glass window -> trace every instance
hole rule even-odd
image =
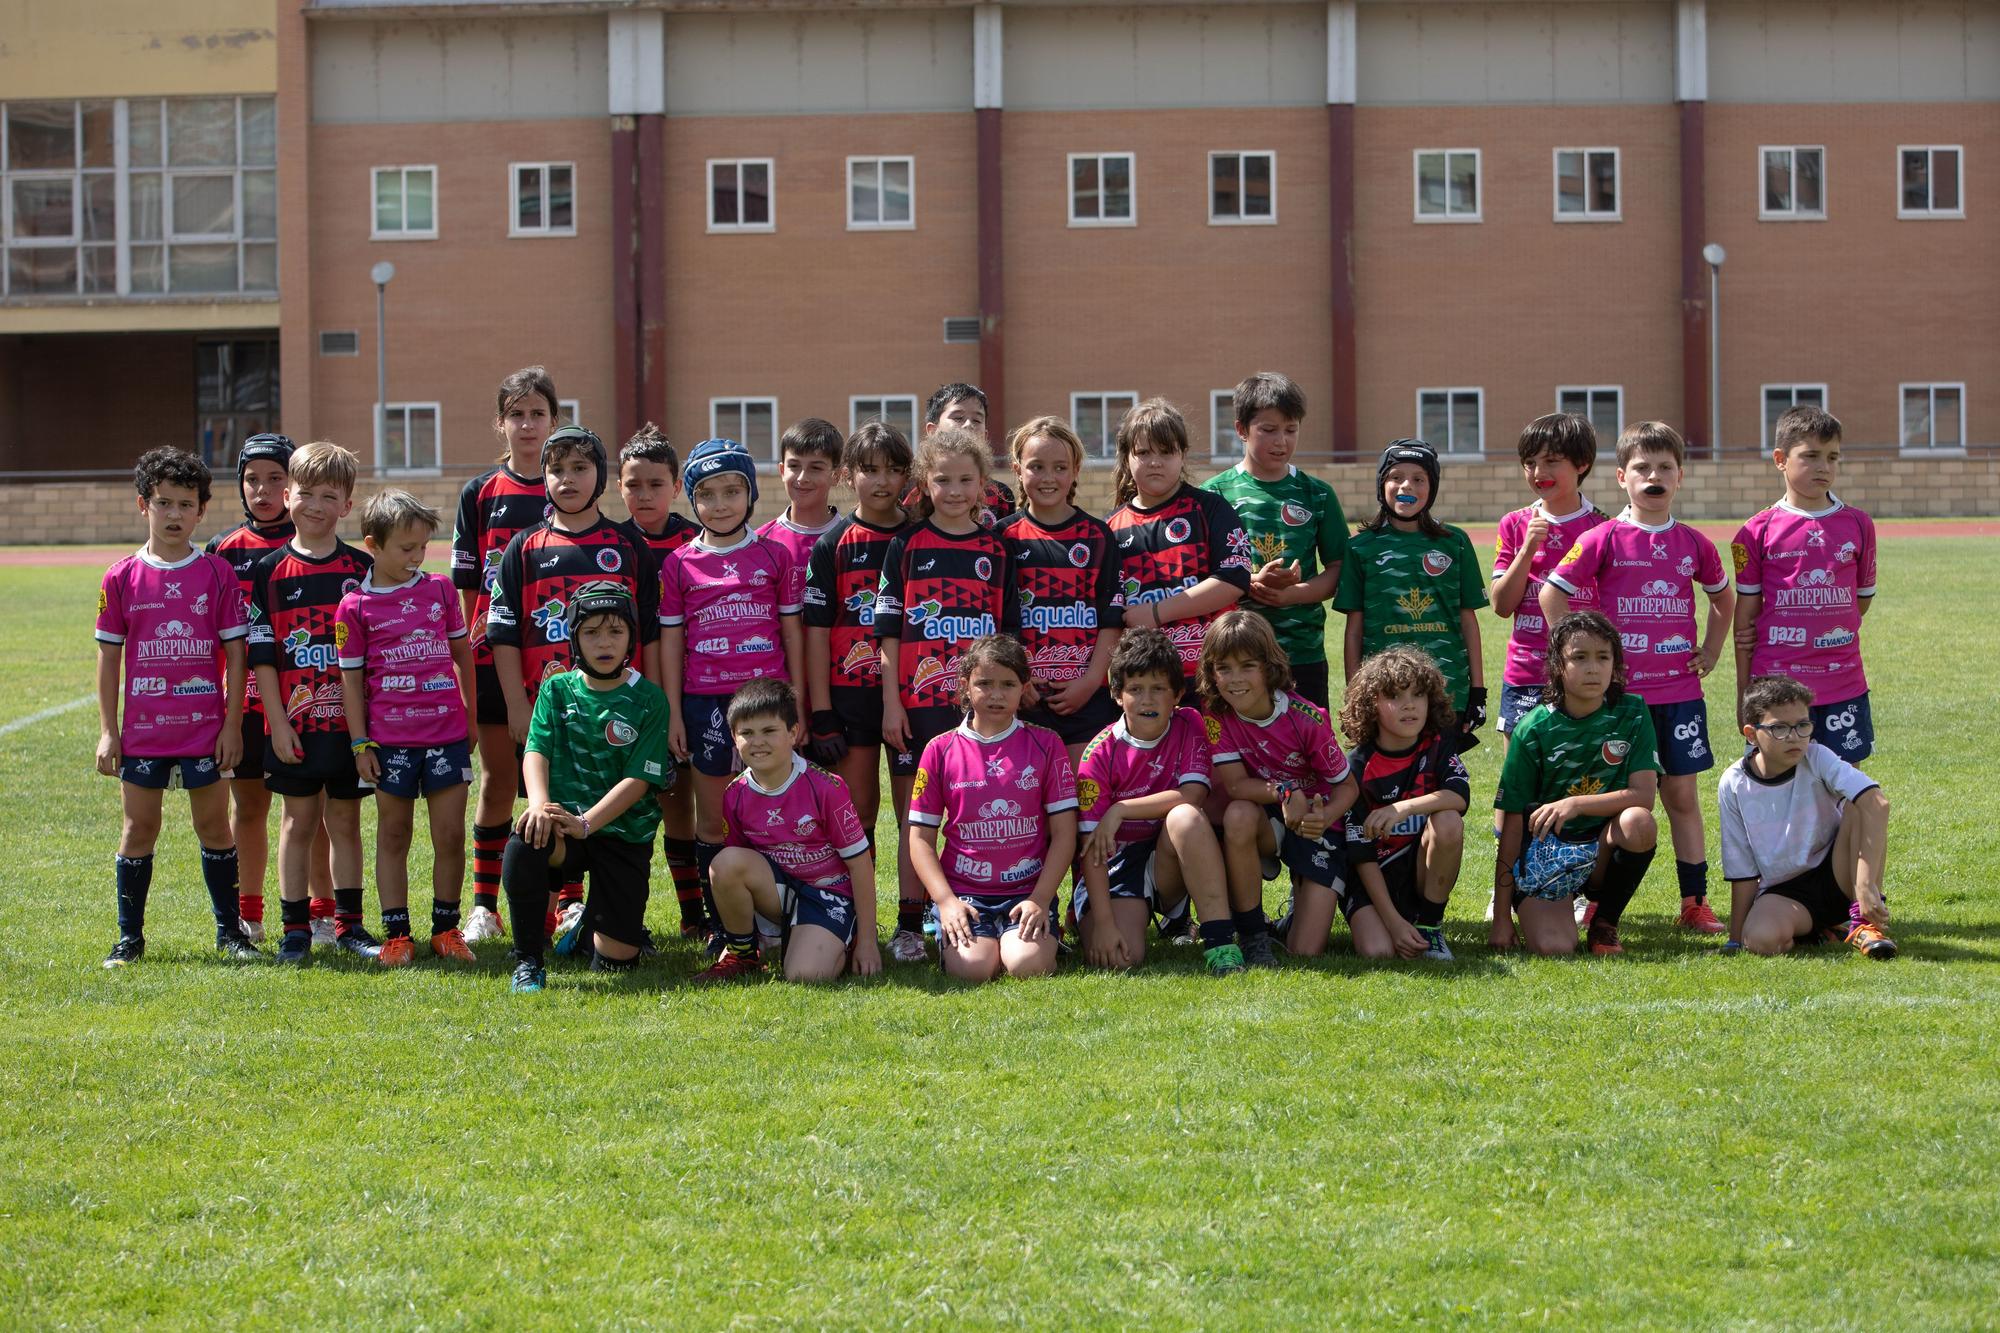
[[[776,461],[778,440],[777,420],[777,399],[773,397],[710,399],[711,436],[733,439],[742,444],[754,457]]]
[[[848,225],[850,229],[904,229],[913,227],[913,189],[914,159],[909,157],[848,158]]]
[[[76,136],[77,105],[72,102],[51,103],[9,103],[6,109],[6,167],[11,172],[46,170],[71,170],[79,166]]]
[[[1615,449],[1617,438],[1622,429],[1622,386],[1565,386],[1558,389],[1557,411],[1585,416],[1591,422],[1600,453],[1612,453]]]
[[[235,177],[231,175],[195,175],[181,174],[173,177],[171,238],[229,236],[235,233]]]
[[[1960,174],[1961,150],[1956,146],[1927,146],[1899,148],[1901,190],[1899,217],[1963,217]]]
[[[374,199],[373,239],[434,239],[438,233],[435,203],[436,189],[436,168],[432,166],[375,167],[372,172]]]
[[[233,468],[242,442],[255,433],[277,429],[279,399],[278,344],[275,339],[201,341],[197,345],[196,403],[197,435],[196,447],[205,462],[214,468]]]
[[[1116,430],[1125,415],[1137,404],[1137,394],[1132,392],[1092,392],[1071,394],[1071,419],[1088,457],[1103,460],[1116,459]]]
[[[1820,147],[1765,147],[1760,149],[1761,180],[1760,217],[1771,219],[1822,219],[1826,216],[1823,179],[1824,149]]]
[[[1419,389],[1417,435],[1430,444],[1441,454],[1480,454],[1483,450],[1483,389],[1469,388]]]
[[[1902,386],[1901,444],[1904,449],[1959,449],[1964,447],[1963,418],[1964,385],[1954,384],[1906,384]]]
[[[1133,225],[1136,221],[1134,186],[1134,157],[1129,153],[1073,154],[1068,158],[1070,175],[1069,220],[1072,225]]]
[[[1415,214],[1418,221],[1480,221],[1479,190],[1480,154],[1478,149],[1424,149],[1415,152]]]
[[[384,435],[378,453],[378,465],[388,471],[429,470],[439,468],[438,429],[439,409],[437,403],[391,403],[382,414]]]
[[[1275,222],[1274,175],[1274,154],[1261,152],[1216,152],[1210,154],[1210,223]]]
[[[914,395],[863,395],[850,398],[850,433],[866,422],[876,420],[894,427],[903,434],[906,440],[915,441],[917,417],[917,401]]]
[[[713,160],[709,161],[710,193],[709,230],[714,231],[768,231],[774,228],[772,190],[773,162],[769,159]]]
[[[1781,415],[1794,405],[1803,404],[1825,409],[1827,405],[1827,393],[1825,384],[1774,384],[1762,386],[1764,441],[1765,448],[1775,447],[1776,424]]]
[[[1590,148],[1586,149],[1556,149],[1555,154],[1556,216],[1558,220],[1616,220],[1619,216],[1619,154],[1616,148]]]
[[[238,166],[236,136],[236,99],[203,99],[168,99],[167,104],[167,161],[169,166],[182,167]]]
[[[1241,458],[1244,452],[1242,440],[1235,428],[1234,389],[1217,389],[1211,391],[1211,457],[1218,460],[1232,460]]]
[[[517,163],[512,166],[514,206],[509,225],[510,235],[521,236],[574,235],[574,165],[570,163]]]

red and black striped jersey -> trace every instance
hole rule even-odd
[[[1226,498],[1183,482],[1177,491],[1157,507],[1139,508],[1136,499],[1120,506],[1107,519],[1118,546],[1121,588],[1125,607],[1154,602],[1194,588],[1213,576],[1247,593],[1253,573],[1253,547],[1234,508]],[[1189,682],[1194,680],[1207,625],[1216,617],[1211,616],[1171,622],[1161,627],[1179,648]]]
[[[1368,815],[1384,806],[1449,790],[1469,801],[1469,777],[1459,755],[1455,738],[1429,731],[1405,752],[1386,751],[1369,742],[1356,747],[1348,756],[1349,769],[1359,782],[1360,793],[1346,817],[1345,840],[1350,862],[1374,861],[1385,865],[1408,853],[1420,839],[1427,816],[1413,814],[1379,837],[1369,840],[1361,832]]]
[[[486,621],[495,586],[500,558],[514,535],[542,521],[550,509],[541,477],[523,477],[502,464],[468,481],[461,493],[452,540],[452,580],[457,589],[477,592],[469,628],[476,665],[487,665],[493,661],[486,639]]]
[[[897,686],[905,708],[954,707],[960,656],[975,638],[1019,627],[1014,575],[1006,544],[985,527],[963,534],[946,533],[927,519],[900,532],[889,543],[875,603],[874,635],[877,639],[896,638],[900,643]]]
[[[1019,635],[1027,648],[1034,679],[1049,685],[1066,685],[1076,680],[1091,658],[1100,630],[1120,628],[1124,602],[1117,549],[1109,527],[1102,521],[1073,507],[1069,517],[1054,526],[1044,525],[1026,510],[1016,511],[994,529],[1009,548],[1018,587]]]
[[[256,566],[246,614],[249,620],[248,664],[275,667],[286,717],[300,735],[346,732],[338,654],[341,640],[336,615],[341,599],[358,586],[373,564],[370,555],[337,540],[334,551],[319,559],[302,554],[289,542],[267,553]]]
[[[288,520],[266,526],[246,521],[210,539],[205,548],[207,552],[222,556],[234,571],[247,607],[251,599],[256,566],[273,550],[286,544],[295,532],[292,523]],[[261,717],[263,709],[253,673],[246,682],[245,715]]]
[[[1017,510],[1016,499],[1010,488],[997,478],[990,478],[986,484],[980,511],[974,516],[982,527],[992,528]],[[905,494],[901,506],[913,515],[923,494],[922,485],[914,485]]]
[[[507,544],[495,570],[496,584],[487,613],[490,642],[520,649],[524,682],[531,700],[542,680],[571,667],[564,617],[569,596],[584,583],[607,580],[622,583],[633,592],[639,620],[639,645],[656,641],[659,633],[658,611],[660,583],[657,562],[644,542],[635,540],[624,525],[602,517],[582,532],[568,532],[545,520],[516,534]],[[640,657],[635,645],[632,662],[636,668]]]
[[[700,525],[679,514],[669,514],[663,531],[658,534],[647,533],[634,519],[628,519],[623,525],[631,537],[647,547],[653,555],[656,567],[661,566],[667,553],[680,547],[701,533]]]
[[[880,527],[851,514],[842,517],[815,543],[808,565],[803,614],[805,626],[829,630],[830,687],[880,689],[880,655],[874,632],[875,610],[888,548],[902,527]]]

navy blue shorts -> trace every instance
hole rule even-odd
[[[1142,900],[1152,907],[1157,907],[1157,887],[1154,876],[1154,861],[1158,847],[1158,834],[1151,837],[1120,845],[1107,860],[1107,895],[1113,899]],[[1079,872],[1073,879],[1072,908],[1079,921],[1085,916],[1089,905],[1088,891],[1082,876]]]
[[[844,945],[853,945],[858,921],[851,896],[798,880],[766,858],[779,892],[785,920],[775,923],[759,914],[756,918],[756,928],[762,934],[784,934],[801,925],[815,926],[830,932]]]
[[[1519,685],[1502,683],[1497,728],[1503,734],[1509,733],[1517,722],[1529,711],[1540,703],[1543,685]]]
[[[436,747],[378,746],[376,753],[381,769],[375,788],[381,794],[410,800],[471,782],[473,775],[470,745],[463,740]]]
[[[1847,701],[1825,705],[1811,705],[1809,715],[1814,725],[1814,739],[1850,764],[1858,764],[1871,755],[1874,738],[1869,694],[1865,692]]]
[[[682,698],[683,724],[692,765],[697,772],[712,777],[729,777],[736,769],[736,757],[726,719],[727,709],[731,696],[684,693]]]
[[[1696,699],[1675,703],[1648,705],[1656,735],[1658,754],[1664,776],[1688,775],[1710,770],[1714,765],[1714,756],[1710,746],[1705,700]]]
[[[979,895],[961,895],[961,899],[972,911],[972,931],[974,938],[988,938],[997,940],[1006,934],[1019,930],[1018,923],[1010,917],[1013,909],[1027,899],[1029,895],[1003,897]]]
[[[165,790],[177,787],[190,791],[205,787],[221,780],[223,773],[211,754],[197,757],[175,758],[121,756],[119,775],[122,781],[144,789]]]
[[[1264,809],[1270,819],[1277,842],[1279,862],[1290,873],[1294,894],[1302,884],[1310,883],[1338,889],[1345,879],[1346,865],[1343,851],[1323,837],[1316,841],[1309,841],[1285,826],[1280,806],[1267,804]],[[1329,825],[1329,834],[1337,831],[1341,825]]]

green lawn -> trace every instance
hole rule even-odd
[[[500,946],[469,976],[426,965],[393,975],[333,960],[298,974],[217,964],[182,799],[170,798],[143,965],[109,975],[116,784],[91,774],[95,708],[71,710],[0,738],[0,958],[9,992],[0,1085],[0,1322],[9,1327],[248,1325],[1108,1325],[1451,1324],[1991,1328],[2000,1284],[2000,804],[1992,769],[2000,560],[1992,541],[1891,537],[1867,637],[1880,741],[1872,764],[1895,806],[1888,886],[1902,958],[1877,966],[1837,948],[1783,961],[1726,956],[1671,931],[1672,865],[1663,853],[1631,911],[1624,959],[1545,962],[1491,956],[1483,945],[1492,843],[1475,832],[1448,925],[1458,964],[1365,966],[1339,958],[1216,982],[1171,950],[1131,977],[1086,974],[964,991],[923,967],[816,992],[774,984],[697,994],[691,950],[619,980],[559,969],[542,997],[509,997]],[[0,726],[90,692],[93,569],[0,568]],[[1491,800],[1497,756],[1490,742],[1472,754],[1476,808]],[[676,909],[660,873],[651,924],[669,931]],[[1487,618],[1489,681],[1497,685],[1501,621]]]

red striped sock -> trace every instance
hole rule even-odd
[[[489,825],[473,824],[473,900],[475,906],[497,911],[501,882],[501,863],[509,831],[509,824],[502,823]]]
[[[337,913],[337,905],[335,899],[331,898],[312,897],[309,903],[309,920],[335,919]]]
[[[240,894],[238,901],[240,918],[248,922],[261,923],[264,919],[264,900],[260,892],[259,894]]]

